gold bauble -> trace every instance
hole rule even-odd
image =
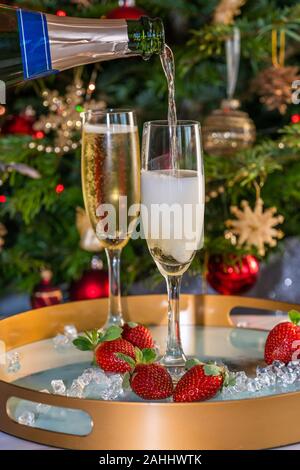
[[[221,104],[221,108],[214,111],[205,119],[202,127],[203,137],[203,144],[205,151],[209,154],[223,156],[229,156],[234,154],[238,151],[251,147],[255,141],[256,135],[255,125],[247,113],[239,110],[240,102],[234,98],[229,100],[223,100]]]

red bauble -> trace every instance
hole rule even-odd
[[[106,17],[109,19],[138,19],[142,16],[146,15],[145,11],[139,7],[135,6],[135,1],[133,0],[124,0],[119,2],[120,6],[107,13]]]
[[[247,255],[240,257],[233,255],[230,257],[230,261],[227,265],[221,255],[213,255],[209,257],[208,265],[207,280],[211,287],[221,294],[230,295],[234,295],[243,293],[250,289],[256,282],[259,272],[260,267],[257,258],[251,255]]]
[[[95,269],[87,270],[78,281],[73,282],[70,288],[70,296],[71,300],[75,301],[91,299],[103,298],[108,297],[109,291],[109,285],[108,276],[106,272],[101,270]]]
[[[66,11],[62,10],[57,10],[56,13],[57,16],[62,17],[66,17],[67,15]]]
[[[300,114],[293,114],[291,117],[291,121],[294,125],[295,124],[300,122]]]
[[[36,287],[33,292],[31,299],[32,308],[40,308],[62,303],[63,299],[62,292],[59,287],[53,286],[51,281],[52,279],[52,273],[50,270],[46,269],[41,272],[41,281]]]
[[[9,117],[8,118],[2,127],[2,134],[11,134],[30,135],[34,135],[33,126],[34,119],[31,117],[24,115],[14,115]]]

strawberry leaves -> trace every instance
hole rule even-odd
[[[203,365],[203,363],[199,360],[195,358],[191,358],[187,360],[185,365],[185,369],[189,370],[190,369],[196,365]]]
[[[110,341],[112,341],[121,337],[122,332],[122,328],[118,326],[111,326],[111,327],[107,329],[104,333],[100,333],[99,340],[99,342]]]
[[[236,384],[236,380],[234,375],[233,373],[226,370],[225,370],[223,383],[223,387],[234,386]]]
[[[115,353],[115,356],[120,359],[124,361],[129,364],[133,370],[136,364],[135,360],[129,356],[122,353]]]
[[[94,348],[93,344],[90,340],[90,339],[84,336],[78,336],[77,338],[73,340],[73,345],[78,349],[81,351],[86,351],[93,350]]]
[[[214,364],[205,364],[203,368],[204,368],[204,372],[206,376],[217,376],[221,374],[222,374],[222,368]]]
[[[296,325],[298,325],[300,322],[300,312],[299,312],[296,310],[290,310],[288,313],[289,318],[292,323]]]
[[[148,348],[146,348],[142,350],[143,360],[142,358],[142,363],[144,364],[148,364],[152,363],[156,360],[157,356],[157,355],[154,349]]]
[[[156,353],[154,349],[146,348],[142,350],[136,347],[135,350],[135,359],[132,358],[122,353],[115,353],[116,357],[125,361],[126,362],[130,365],[132,370],[134,369],[136,365],[141,364],[150,364],[156,361]]]
[[[116,339],[120,338],[122,332],[122,328],[118,326],[112,326],[103,332],[96,329],[94,330],[84,332],[84,335],[80,336],[73,340],[73,343],[76,348],[82,351],[87,351],[89,350],[94,351],[97,346],[101,343],[107,341],[113,341]]]
[[[122,386],[124,390],[129,390],[131,389],[130,382],[130,373],[128,372],[127,371],[124,375],[122,383]]]

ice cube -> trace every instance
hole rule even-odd
[[[53,393],[59,395],[65,395],[66,393],[66,387],[63,381],[59,379],[57,380],[53,380],[52,379],[51,384],[53,391]]]
[[[295,382],[297,378],[297,374],[293,372],[289,372],[286,367],[285,370],[280,374],[279,378],[279,382],[283,387],[287,387]]]
[[[78,337],[78,333],[76,328],[75,325],[65,325],[64,330],[64,335],[70,340],[68,341],[73,341],[74,339]]]
[[[110,382],[109,386],[100,393],[101,398],[104,400],[114,400],[120,396],[123,392],[123,388],[122,386],[123,380],[123,376],[119,374],[115,374],[110,377]]]
[[[228,387],[223,387],[222,391],[222,395],[227,398],[230,398],[236,394],[235,386],[226,386]]]
[[[109,386],[110,382],[109,378],[108,377],[103,371],[99,369],[95,369],[93,376],[93,380],[97,385],[102,386],[105,388]]]
[[[81,398],[83,397],[84,387],[79,381],[78,379],[74,379],[71,386],[67,391],[67,396],[70,397]]]
[[[272,386],[276,384],[276,374],[274,373],[272,368],[264,367],[260,367],[258,366],[256,370],[257,377],[259,381],[263,388]],[[279,372],[283,371],[279,368]]]
[[[59,351],[63,351],[70,347],[71,345],[71,343],[68,337],[62,334],[57,334],[53,339],[54,348],[58,350]]]
[[[233,390],[238,393],[241,392],[246,391],[247,389],[247,382],[248,378],[245,372],[243,371],[239,371],[234,374],[231,374],[235,381],[235,383],[232,387]]]
[[[37,404],[36,409],[37,413],[40,414],[45,414],[49,412],[51,408],[51,407],[52,406],[48,405],[42,403],[38,403],[40,404]]]
[[[86,374],[91,376],[91,377],[95,376],[93,375],[96,374],[99,369],[96,367],[90,367],[86,369],[83,372],[83,374]]]
[[[78,377],[78,381],[81,385],[83,388],[89,384],[93,379],[94,375],[94,371],[91,371],[88,369],[84,371],[82,375]]]
[[[289,367],[295,370],[296,370],[300,369],[300,361],[298,360],[294,360],[296,361],[290,361],[287,365],[287,367]]]
[[[48,412],[51,408],[51,406],[46,404],[38,403],[36,407],[36,411],[40,414],[44,414]],[[39,391],[42,393],[45,393],[50,394],[49,390],[47,389],[43,389]]]
[[[7,372],[10,373],[15,373],[19,371],[21,367],[20,360],[20,354],[17,352],[9,352],[6,357],[7,363]]]
[[[262,387],[258,386],[258,381],[254,379],[248,379],[246,384],[246,388],[248,392],[254,393],[258,391],[258,390]]]
[[[36,417],[34,413],[29,411],[24,411],[18,418],[18,423],[23,425],[30,426],[30,427],[34,426]]]
[[[89,384],[85,386],[84,391],[84,397],[89,398],[108,400],[113,400],[122,394],[123,390],[122,386],[123,380],[123,376],[119,374],[106,374],[99,369],[94,369],[92,379]]]
[[[273,372],[277,373],[278,371],[284,367],[285,367],[285,365],[282,361],[276,360],[272,363]]]

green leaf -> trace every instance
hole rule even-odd
[[[98,341],[98,331],[97,329],[93,329],[95,330],[85,331],[84,334],[91,343],[95,346],[97,345]]]
[[[185,368],[188,370],[195,366],[195,365],[199,365],[202,364],[201,361],[200,361],[196,358],[191,358],[186,361]]]
[[[296,325],[298,325],[300,321],[300,312],[299,312],[296,310],[290,310],[288,313],[288,314],[290,321]]]
[[[95,344],[99,343],[98,342],[99,337],[99,333],[97,329],[93,330],[92,330],[91,334],[92,338],[92,342]]]
[[[136,364],[136,363],[133,358],[122,353],[115,353],[115,356],[120,359],[124,361],[129,364],[131,368],[134,368]]]
[[[143,354],[141,350],[137,347],[135,347],[135,355],[136,363],[142,363],[143,361]]]
[[[92,331],[84,331],[84,336],[86,336],[91,342],[92,340]]]
[[[106,330],[99,340],[99,342],[112,341],[116,339],[120,338],[122,331],[123,331],[121,327],[117,326],[112,326]]]
[[[79,337],[73,340],[73,345],[78,349],[82,351],[94,350],[94,346],[88,338],[83,336],[79,336]]]
[[[130,385],[130,373],[128,372],[127,371],[124,375],[123,379],[122,386],[124,390],[129,390],[131,388]]]
[[[127,325],[131,328],[136,328],[134,327],[138,326],[138,324],[134,322],[128,322]]]
[[[234,386],[236,382],[236,380],[234,376],[235,375],[230,372],[227,372],[227,370],[224,374],[223,386],[226,387],[230,386]]]
[[[157,356],[157,355],[154,349],[150,348],[144,348],[141,353],[142,353],[142,363],[147,364],[153,363],[156,360]]]
[[[204,367],[204,371],[206,376],[216,376],[220,375],[221,371],[221,368],[218,366],[214,364],[205,364]]]

